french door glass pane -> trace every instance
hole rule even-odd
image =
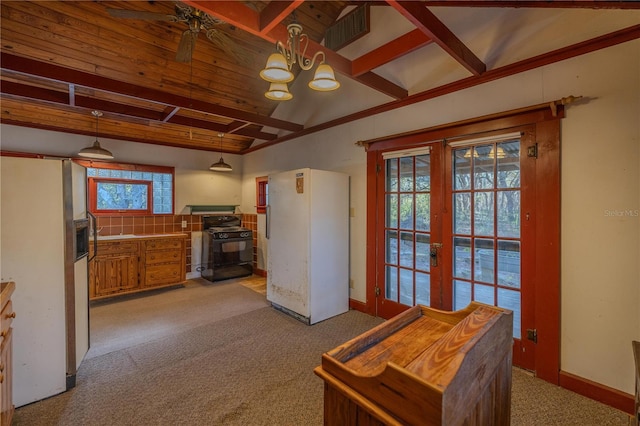
[[[416,290],[416,304],[420,304],[426,306],[430,306],[430,275],[425,273],[415,272]]]
[[[386,299],[398,302],[398,296],[397,285],[398,275],[397,268],[390,266],[386,266],[385,297]]]
[[[408,269],[400,268],[400,303],[405,304],[403,305],[413,306],[413,271]]]
[[[425,271],[429,271],[430,265],[430,234],[416,234],[416,245],[415,252],[416,250],[415,269]]]
[[[515,288],[520,288],[521,276],[521,263],[520,242],[516,241],[498,241],[498,284],[504,286]]]
[[[398,213],[397,215],[398,209],[398,194],[387,194],[387,207],[386,211],[387,221],[386,226],[389,228],[398,228]]]
[[[400,192],[414,192],[414,180],[413,157],[404,157],[400,159]]]
[[[520,338],[521,241],[521,199],[520,176],[520,140],[509,141],[455,149],[452,153],[453,171],[452,209],[453,213],[452,239],[453,249],[452,269],[453,275],[453,307],[457,310],[466,307],[472,300],[487,304],[497,305],[514,311],[514,337]]]
[[[430,231],[430,193],[419,193],[415,195],[416,203],[416,218],[415,229],[419,231]]]
[[[387,161],[387,172],[386,187],[387,191],[392,192],[398,191],[398,163],[397,159],[391,159]]]
[[[471,300],[471,284],[466,281],[454,280],[453,287],[453,310],[459,310],[464,308],[470,304]]]
[[[469,190],[471,187],[471,177],[470,173],[471,169],[471,162],[473,147],[468,149],[458,150],[454,151],[453,180],[453,190]]]
[[[495,282],[494,251],[494,241],[491,239],[475,239],[475,245],[474,280],[492,284]]]
[[[492,145],[487,145],[485,146],[479,146],[475,147],[475,151],[478,155],[473,158],[474,168],[474,187],[476,190],[483,189],[493,189],[494,175],[493,166],[494,168]]]
[[[413,252],[414,254],[413,237],[413,233],[409,232],[401,232],[400,237],[400,266],[413,267],[414,263],[414,259]]]
[[[454,237],[454,256],[453,261],[454,277],[459,278],[470,278],[471,276],[472,265],[471,250],[471,239],[469,238]]]
[[[520,141],[511,141],[498,144],[498,149],[505,154],[497,159],[497,188],[520,188],[520,166],[519,162],[520,152]]]
[[[430,154],[387,159],[385,169],[387,173],[385,187],[386,191],[385,246],[385,299],[411,306],[416,303],[429,305],[430,299],[430,225],[431,203],[430,192],[431,181]]]
[[[478,235],[494,236],[494,202],[493,192],[474,192],[474,233]]]
[[[430,191],[430,155],[421,155],[415,157],[416,169],[416,192],[425,191]]]
[[[386,262],[390,264],[398,264],[398,235],[397,231],[393,230],[387,230],[386,235]]]
[[[497,191],[497,214],[498,236],[503,237],[509,237],[518,238],[520,235],[520,190],[505,190],[503,191]]]
[[[413,221],[413,202],[414,194],[400,194],[400,228],[405,229],[413,229],[414,222]]]
[[[454,203],[453,209],[454,211],[454,228],[453,232],[457,234],[471,234],[471,193],[455,193],[453,197]]]
[[[491,305],[495,305],[494,296],[494,287],[486,285],[478,284],[474,284],[474,300],[478,302],[487,304]]]

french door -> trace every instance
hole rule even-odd
[[[524,147],[531,143],[523,132],[457,141],[446,145],[440,141],[412,149],[384,152],[379,155],[377,202],[377,236],[376,309],[379,316],[389,318],[411,306],[419,304],[447,310],[463,310],[472,300],[513,310],[514,364],[534,370],[535,344],[526,340],[527,329],[532,330],[534,296],[531,290],[535,267],[535,231],[529,220],[535,201],[533,163],[529,163]]]

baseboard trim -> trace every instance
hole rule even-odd
[[[260,269],[256,267],[254,267],[254,271],[253,269],[254,274],[263,277],[267,277],[267,271],[265,270]]]
[[[618,390],[587,379],[581,377],[564,371],[560,371],[559,378],[559,382],[560,386],[571,391],[600,402],[632,415],[634,414],[634,396]]]
[[[353,299],[349,298],[349,308],[355,310],[368,314],[367,305],[363,302]]]

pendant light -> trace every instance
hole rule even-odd
[[[92,146],[82,149],[78,154],[79,156],[88,158],[99,159],[112,159],[114,158],[113,154],[109,151],[101,147],[99,142],[97,138],[98,136],[98,120],[103,114],[99,111],[95,110],[91,113],[96,117],[96,139]]]
[[[228,164],[224,162],[222,155],[222,139],[224,135],[224,133],[218,133],[218,137],[220,138],[220,156],[221,154],[219,161],[215,163],[210,166],[210,170],[215,171],[221,171],[228,172],[232,171],[232,167]]]

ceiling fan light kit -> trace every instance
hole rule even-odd
[[[290,100],[293,96],[289,92],[286,84],[294,79],[294,75],[291,70],[294,64],[298,63],[303,71],[310,70],[321,55],[321,60],[312,80],[308,84],[311,89],[319,91],[331,91],[339,88],[340,84],[335,78],[334,70],[324,62],[326,54],[322,51],[316,52],[310,60],[305,56],[309,41],[308,36],[302,32],[302,27],[295,22],[287,26],[289,36],[286,45],[279,41],[275,44],[277,52],[270,55],[264,68],[260,73],[260,77],[264,80],[271,83],[269,90],[264,94],[267,98],[275,100]]]
[[[86,147],[79,151],[78,156],[95,159],[112,159],[114,158],[113,154],[109,151],[101,147],[99,142],[97,138],[98,136],[98,121],[99,117],[103,115],[100,111],[95,110],[91,113],[96,117],[96,139],[92,146]]]

